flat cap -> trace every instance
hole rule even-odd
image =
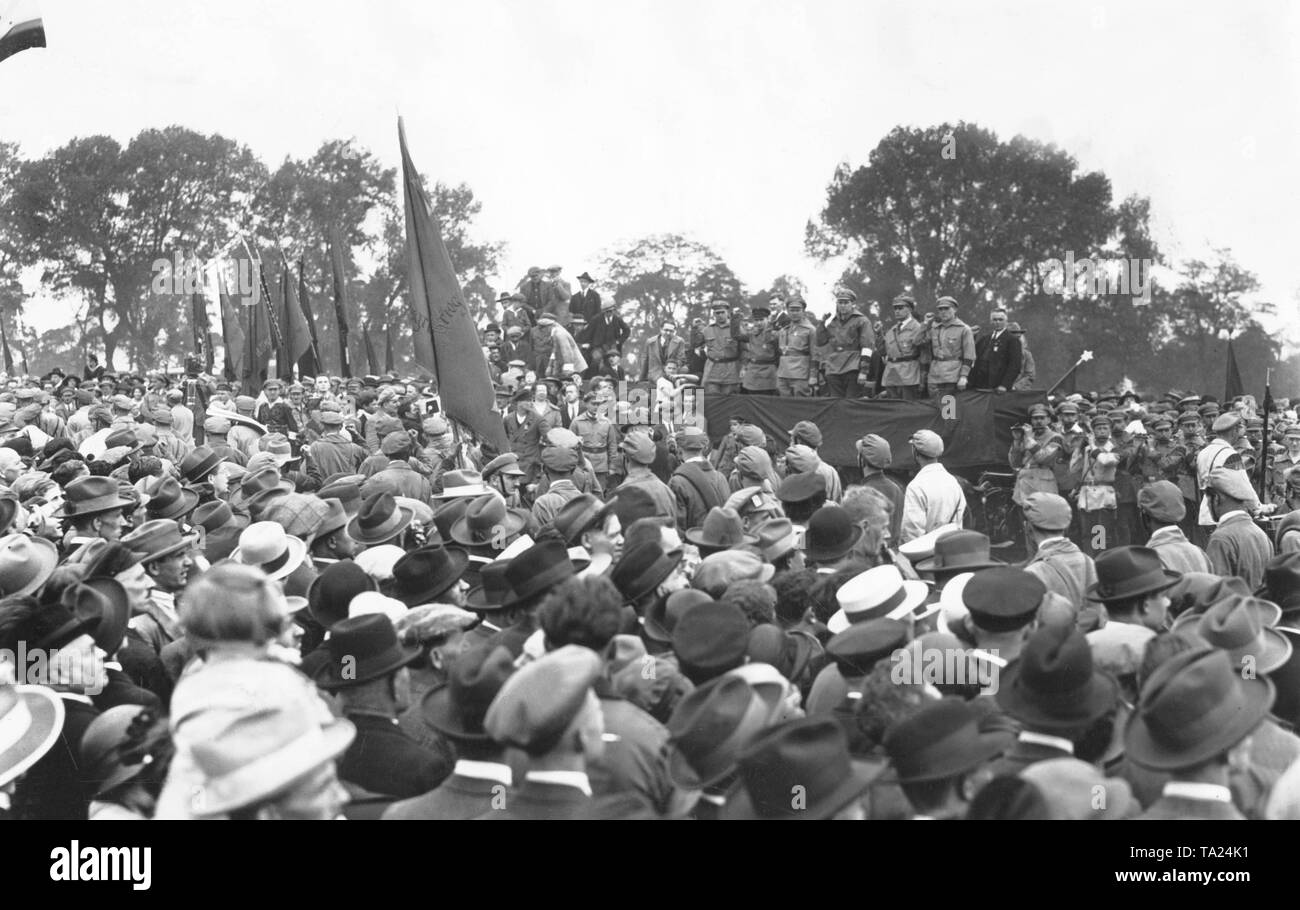
[[[225,418],[217,416],[209,416],[205,420],[203,425],[205,432],[219,435],[228,433],[231,428],[230,421]]]
[[[791,443],[803,443],[815,449],[821,446],[824,436],[814,422],[804,420],[797,422],[790,432]]]
[[[942,456],[944,449],[943,439],[935,432],[923,429],[915,432],[909,440],[909,444],[915,448],[917,453],[926,457],[936,458]]]
[[[882,470],[889,467],[892,463],[892,452],[888,441],[876,434],[868,434],[857,442],[857,450],[861,459],[867,466]]]
[[[1235,412],[1228,412],[1216,417],[1211,426],[1211,431],[1215,433],[1225,432],[1234,428],[1242,422],[1239,414]]]
[[[826,492],[825,480],[821,475],[814,473],[801,473],[788,476],[781,483],[776,494],[782,502],[791,503],[808,501],[818,494]]]
[[[1072,514],[1069,502],[1059,495],[1043,492],[1034,492],[1025,497],[1023,508],[1025,519],[1031,526],[1052,531],[1068,529]]]
[[[506,680],[488,708],[484,721],[484,729],[496,742],[522,749],[531,755],[540,755],[553,750],[586,703],[589,691],[602,674],[603,662],[595,652],[579,645],[566,645],[524,665]]]
[[[577,468],[579,463],[579,454],[570,447],[553,445],[542,449],[540,456],[541,462],[546,469],[559,472],[571,472]]]
[[[405,451],[409,451],[412,441],[409,435],[404,431],[395,431],[387,434],[382,439],[380,448],[382,453],[387,456],[395,455]]]
[[[709,447],[709,437],[701,428],[693,426],[686,426],[679,431],[676,437],[678,447],[689,451],[698,451]]]
[[[643,432],[633,432],[626,435],[619,444],[619,449],[636,463],[644,465],[652,464],[656,456],[656,447],[650,436]]]
[[[672,637],[673,650],[681,663],[689,667],[723,672],[743,663],[747,650],[750,627],[743,611],[735,604],[710,601],[692,606],[681,616],[673,630]]]
[[[1182,521],[1186,513],[1186,509],[1181,491],[1173,482],[1162,480],[1148,484],[1140,489],[1138,495],[1138,507],[1156,520],[1168,524],[1174,524]]]

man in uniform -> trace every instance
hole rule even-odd
[[[611,419],[598,414],[599,396],[593,391],[588,391],[583,399],[585,410],[573,420],[569,429],[579,437],[583,453],[590,462],[602,489],[606,488],[610,468],[618,454],[618,440],[617,431]]]
[[[1061,435],[1050,427],[1050,412],[1046,405],[1038,403],[1029,408],[1030,428],[1028,432],[1021,426],[1012,427],[1013,440],[1009,455],[1009,463],[1017,472],[1013,501],[1023,508],[1028,496],[1035,492],[1058,494],[1058,485],[1053,467],[1059,459],[1064,444]]]
[[[931,396],[966,390],[969,374],[975,361],[975,347],[973,333],[969,326],[956,317],[957,302],[954,298],[945,296],[935,301],[939,322],[933,323],[928,316],[931,359],[928,385]]]
[[[836,286],[836,314],[826,325],[827,340],[822,352],[821,366],[824,373],[827,397],[858,398],[864,394],[875,341],[874,332],[868,319],[856,309],[857,295],[850,287]]]
[[[1202,426],[1199,415],[1195,410],[1182,412],[1178,422],[1182,435],[1164,461],[1167,476],[1178,486],[1183,497],[1185,506],[1185,518],[1178,523],[1188,540],[1193,540],[1199,512],[1200,496],[1196,465],[1198,453],[1205,443],[1201,435]]]
[[[771,309],[769,304],[757,303],[751,309],[751,322],[746,326],[741,373],[742,394],[772,396],[777,395],[777,363],[779,358],[778,333],[769,320]]]
[[[703,347],[706,362],[703,378],[705,394],[737,394],[740,387],[739,355],[741,343],[740,326],[732,324],[730,307],[726,300],[717,297],[712,303],[713,323],[699,330],[692,340],[692,347]]]
[[[926,343],[927,327],[915,318],[916,301],[908,295],[901,295],[893,301],[893,312],[896,322],[883,336],[883,371],[878,384],[889,397],[913,401],[921,397],[929,364],[929,351]]]
[[[826,332],[824,327],[808,318],[805,303],[801,297],[795,296],[788,301],[787,309],[790,319],[789,325],[779,331],[778,340],[780,358],[777,374],[778,393],[783,397],[810,397],[813,393],[813,385],[817,380],[817,374],[813,367],[814,347],[825,343]]]
[[[1280,503],[1284,501],[1286,496],[1286,480],[1287,472],[1300,465],[1300,425],[1287,428],[1283,435],[1285,451],[1275,456],[1272,462],[1270,480],[1271,501]]]
[[[1071,461],[1071,471],[1078,483],[1077,504],[1081,515],[1082,531],[1082,549],[1092,557],[1116,545],[1117,525],[1117,500],[1115,486],[1115,477],[1120,459],[1111,438],[1112,421],[1107,414],[1099,414],[1092,419],[1092,440],[1078,439]]]

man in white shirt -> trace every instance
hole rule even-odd
[[[1241,458],[1235,444],[1245,433],[1240,417],[1236,412],[1228,412],[1215,418],[1210,428],[1215,435],[1196,455],[1198,485],[1202,493],[1198,523],[1198,530],[1203,536],[1199,542],[1207,541],[1216,524],[1216,519],[1210,512],[1209,481],[1210,475],[1215,469],[1242,470]],[[1247,511],[1253,514],[1261,507],[1257,497],[1252,491],[1248,500],[1244,500]]]
[[[944,450],[944,443],[937,433],[929,430],[919,430],[909,440],[915,459],[921,467],[917,474],[907,486],[904,497],[904,509],[901,527],[901,542],[912,540],[942,525],[952,523],[961,525],[966,507],[966,501],[959,483],[938,461]]]

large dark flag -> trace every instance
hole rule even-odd
[[[43,23],[34,0],[0,0],[0,61],[23,50],[39,47],[47,47]]]
[[[320,353],[320,349],[315,320],[310,301],[308,286],[305,277],[305,262],[301,256],[298,261],[298,285],[300,306],[307,325],[310,339],[311,349],[309,354],[310,362],[305,366],[306,358],[299,363],[300,371],[305,371],[305,375],[316,376],[326,371]]]
[[[395,374],[393,341],[391,324],[385,325],[385,343],[384,370],[386,374]]]
[[[341,377],[348,378],[352,377],[348,347],[348,324],[346,298],[347,279],[343,251],[342,235],[337,226],[331,226],[329,244],[334,290],[334,307],[339,339]]]
[[[1227,357],[1225,383],[1225,389],[1223,403],[1226,408],[1234,399],[1245,394],[1232,340],[1229,339],[1227,345]]]
[[[3,347],[3,358],[5,371],[11,376],[15,375],[13,358],[4,325],[3,315],[0,313],[0,341]]]
[[[409,304],[412,323],[415,362],[436,376],[443,411],[500,452],[508,448],[501,416],[496,410],[495,393],[475,325],[455,275],[431,205],[409,153],[402,121],[399,117],[399,141],[402,156],[408,261]]]
[[[381,375],[381,371],[371,335],[370,326],[366,325],[362,330],[365,351],[370,372],[369,375],[376,376]]]
[[[218,280],[218,294],[220,306],[222,332],[225,354],[223,373],[226,379],[233,382],[241,378],[244,360],[247,354],[245,335],[240,323],[239,311],[229,292],[224,271],[217,272]]]
[[[261,273],[260,262],[254,258],[246,242],[241,242],[230,251],[230,270],[226,276],[228,293],[239,315],[241,331],[244,338],[244,353],[238,377],[244,392],[256,394],[267,378],[269,362],[276,344],[270,325],[266,285]]]
[[[287,260],[282,259],[283,270],[281,279],[282,315],[281,324],[284,335],[285,364],[280,371],[281,376],[287,378],[292,375],[292,365],[297,362],[300,375],[316,375],[311,333],[297,293],[297,280]]]

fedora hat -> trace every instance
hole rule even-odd
[[[642,543],[623,553],[619,561],[610,572],[610,578],[623,597],[625,603],[633,603],[652,591],[672,574],[681,562],[683,555],[681,551],[665,553],[657,540]]]
[[[1158,770],[1173,770],[1199,765],[1227,751],[1249,734],[1267,715],[1277,694],[1273,682],[1266,676],[1244,679],[1225,650],[1206,647],[1177,654],[1158,667],[1144,684],[1136,710],[1132,713],[1125,731],[1125,754],[1137,765]]]
[[[1011,663],[1004,671],[995,698],[1005,712],[1031,729],[1066,730],[1086,727],[1103,716],[1116,705],[1119,691],[1117,681],[1108,674],[1094,669],[1091,650],[1084,635],[1073,627],[1052,624],[1040,627],[1029,639],[1019,660]]]
[[[673,631],[681,617],[690,608],[701,603],[713,603],[712,598],[705,592],[692,588],[672,592],[667,598],[657,598],[650,604],[643,619],[643,627],[646,638],[662,644],[671,644]]]
[[[478,472],[465,470],[453,470],[442,474],[442,491],[433,495],[433,499],[447,499],[463,497],[477,497],[493,491],[483,481],[481,476]]]
[[[152,519],[181,519],[198,505],[200,497],[197,491],[182,486],[174,477],[165,476],[155,479],[145,487],[146,503],[146,517]]]
[[[1284,612],[1300,609],[1300,552],[1292,552],[1278,554],[1266,564],[1263,585],[1256,593],[1277,604]]]
[[[705,517],[702,526],[689,529],[684,534],[687,541],[699,547],[702,555],[743,545],[756,545],[759,539],[754,535],[745,533],[742,519],[736,509],[721,507],[712,507]]]
[[[398,506],[393,496],[385,492],[377,492],[366,498],[363,502],[357,514],[350,522],[347,527],[349,535],[359,543],[370,545],[384,542],[395,537],[405,530],[413,519],[413,512]]]
[[[1284,635],[1267,625],[1264,620],[1274,616],[1272,611],[1276,606],[1252,597],[1239,595],[1222,601],[1210,607],[1201,617],[1196,627],[1196,634],[1207,643],[1228,652],[1236,668],[1244,668],[1249,663],[1256,674],[1267,674],[1280,668],[1291,658],[1292,644]],[[1259,607],[1273,608],[1265,611]]]
[[[241,533],[238,546],[229,557],[234,561],[245,565],[259,567],[273,580],[285,578],[294,572],[302,563],[306,555],[306,545],[299,538],[289,535],[281,525],[272,521],[255,522]]]
[[[488,546],[499,550],[504,544],[504,540],[520,532],[528,522],[529,514],[519,509],[509,509],[501,495],[490,493],[472,500],[461,517],[451,526],[450,535],[452,540],[465,546],[478,547]]]
[[[1171,586],[1179,580],[1179,574],[1165,569],[1156,550],[1145,547],[1125,546],[1105,551],[1097,557],[1095,564],[1098,581],[1087,589],[1085,596],[1088,600],[1106,602],[1128,599],[1161,591]]]
[[[729,797],[721,815],[726,819],[814,820],[830,818],[860,797],[871,785],[878,772],[852,762],[849,754],[847,737],[841,724],[832,718],[810,717],[787,722],[761,732],[739,755],[740,784]],[[792,800],[793,793],[803,793],[804,801]]]
[[[0,538],[0,596],[28,595],[34,592],[47,582],[58,563],[58,550],[50,540],[16,532]]]
[[[929,586],[924,582],[904,579],[896,566],[887,564],[864,571],[845,582],[835,594],[840,608],[826,623],[832,633],[842,632],[853,623],[875,618],[896,615],[904,616],[925,602],[929,594]]]
[[[719,782],[733,773],[741,749],[766,726],[771,713],[770,705],[746,682],[737,676],[724,675],[713,679],[684,696],[676,705],[667,723],[670,749],[668,771],[672,782],[682,789],[699,790]]]
[[[64,490],[64,502],[56,517],[77,517],[121,509],[133,508],[138,504],[134,501],[123,497],[118,482],[114,478],[103,476],[82,476],[68,483]]]
[[[91,618],[96,622],[89,632],[94,639],[96,646],[111,658],[122,646],[131,616],[131,606],[129,596],[121,584],[111,577],[97,577],[69,585],[62,593],[60,602],[79,617]]]
[[[578,544],[584,532],[598,526],[615,510],[615,501],[604,502],[592,494],[581,494],[563,505],[552,520],[552,525],[563,537],[567,546],[574,546]]]
[[[502,604],[503,608],[512,607],[541,595],[574,575],[575,569],[563,541],[549,540],[536,543],[510,560],[505,572],[505,577],[513,595]]]
[[[479,573],[480,584],[471,588],[466,595],[464,604],[466,608],[478,612],[491,612],[502,608],[504,603],[513,596],[504,573],[510,561],[499,559],[482,566]]]
[[[464,573],[468,564],[468,556],[462,549],[445,547],[439,544],[425,546],[405,554],[393,565],[393,576],[392,595],[410,607],[435,602],[438,598],[455,585]]]
[[[990,538],[977,530],[957,530],[939,537],[934,543],[933,556],[916,563],[915,567],[918,572],[947,573],[960,573],[995,567],[1003,564],[990,557]]]
[[[1011,742],[1009,733],[982,733],[980,725],[984,714],[963,699],[950,696],[923,705],[916,713],[894,723],[885,734],[883,745],[890,762],[890,770],[878,778],[880,782],[910,783],[948,779],[969,773],[1004,752]]]
[[[711,600],[691,606],[682,613],[673,630],[672,646],[682,668],[700,671],[713,671],[713,675],[718,675],[744,663],[747,652],[750,628],[749,622],[742,610],[733,603]]]
[[[484,729],[484,719],[493,700],[515,668],[513,656],[507,648],[480,646],[464,652],[455,659],[449,668],[447,681],[428,692],[421,701],[422,716],[431,727],[451,739],[463,742],[489,742],[490,738]]]
[[[805,558],[812,562],[831,562],[844,557],[860,539],[864,529],[853,522],[847,511],[837,505],[827,505],[817,510],[808,521],[805,536]]]
[[[757,539],[757,545],[765,561],[773,563],[793,551],[796,547],[793,522],[787,518],[779,517],[765,520],[754,528],[754,535]]]
[[[314,712],[302,710],[301,706],[284,704],[244,712],[210,738],[194,742],[191,755],[201,777],[192,794],[191,804],[195,817],[208,817],[224,814],[262,801],[302,779],[314,770],[335,760],[350,746],[356,734],[356,727],[346,719],[334,719],[322,726]]]
[[[359,593],[378,590],[374,579],[352,560],[341,560],[326,567],[309,585],[307,592],[308,609],[312,617],[327,629],[347,617],[351,600]]]
[[[360,508],[362,499],[361,492],[361,486],[365,479],[362,475],[333,475],[321,488],[316,491],[316,495],[323,499],[335,499],[339,500],[350,518],[355,516]]]
[[[224,456],[218,454],[206,445],[201,445],[189,452],[181,461],[179,469],[183,477],[191,483],[196,483],[203,480],[225,460]]]
[[[29,685],[0,685],[0,727],[6,734],[0,742],[0,786],[5,786],[26,772],[57,744],[66,718],[63,700],[52,690],[43,686]]]
[[[381,613],[370,613],[343,619],[330,628],[331,634],[325,646],[330,658],[317,669],[313,677],[320,687],[329,690],[351,688],[377,679],[381,679],[412,663],[423,654],[419,645],[404,646],[400,643],[392,621]]]
[[[259,494],[266,491],[281,489],[287,492],[293,492],[293,485],[281,477],[278,470],[272,464],[261,468],[247,471],[241,479],[238,489],[231,497],[232,506],[241,505],[246,509],[250,501]]]
[[[1235,575],[1217,580],[1210,589],[1204,592],[1209,601],[1203,604],[1193,604],[1178,615],[1170,625],[1170,631],[1199,636],[1199,624],[1210,610],[1228,601],[1244,600],[1246,609],[1256,617],[1260,626],[1264,628],[1273,628],[1279,625],[1284,615],[1282,609],[1276,603],[1247,595],[1245,581]],[[1223,585],[1216,582],[1231,582]]]

